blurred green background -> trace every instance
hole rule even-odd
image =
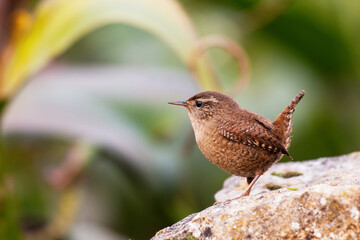
[[[31,16],[36,16],[37,7],[47,1],[3,1],[0,16],[2,60],[3,64],[0,73],[11,70],[12,52],[22,57],[12,70],[17,73],[33,64],[19,79],[24,79],[14,93],[2,96],[2,134],[0,208],[0,233],[3,239],[148,239],[161,229],[213,204],[215,192],[219,190],[228,175],[207,161],[195,145],[190,123],[185,110],[166,104],[172,100],[184,100],[207,87],[187,70],[188,49],[182,46],[190,45],[186,39],[193,39],[191,29],[196,30],[198,36],[218,34],[231,38],[245,49],[251,66],[251,79],[241,93],[235,96],[240,105],[273,120],[301,89],[308,93],[296,109],[290,152],[295,161],[299,161],[344,154],[360,150],[360,2],[351,0],[340,1],[332,0],[287,0],[277,1],[265,0],[215,1],[197,0],[169,1],[184,11],[189,20],[187,27],[175,29],[165,25],[180,18],[173,14],[158,22],[166,27],[163,35],[130,22],[96,24],[96,16],[107,13],[116,0],[98,1],[101,6],[77,16],[76,7],[81,8],[80,0],[67,1],[61,0],[48,1],[49,5],[63,2],[62,10],[70,14],[59,16],[60,22],[71,15],[73,19],[68,28],[58,29],[51,24],[52,14],[46,15],[40,29],[26,46],[9,48],[19,29],[31,30]],[[223,84],[223,90],[230,89],[240,72],[235,60],[224,50],[210,49],[207,56]],[[129,1],[127,11],[154,21],[160,12],[170,12],[168,3],[161,1],[136,1],[138,5],[153,4],[153,15]],[[48,35],[52,42],[67,40],[68,29],[76,33],[80,31],[81,17],[92,20],[90,29],[50,54],[54,46],[43,44],[39,39]],[[15,28],[11,22],[18,9],[26,9],[31,15],[24,14]],[[4,88],[8,74],[2,74],[0,80]],[[179,46],[170,45],[165,36]],[[50,57],[40,61],[47,53]]]

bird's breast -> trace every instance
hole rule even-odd
[[[248,177],[255,176],[259,171],[262,172],[269,168],[270,166],[280,158],[279,154],[274,155],[267,151],[260,148],[257,149],[251,146],[245,145],[235,141],[230,140],[221,135],[217,125],[213,125],[209,124],[207,125],[197,121],[193,121],[192,124],[194,130],[196,141],[200,150],[208,160],[230,174]]]

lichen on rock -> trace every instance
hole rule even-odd
[[[360,152],[338,157],[326,158],[303,162],[293,162],[276,164],[261,177],[255,186],[250,196],[212,206],[198,213],[190,215],[172,226],[159,231],[153,240],[164,239],[360,239]],[[224,182],[224,187],[215,196],[216,201],[224,201],[235,197],[241,194],[241,185],[247,183],[244,178],[232,176]],[[273,172],[280,173],[297,172],[296,176],[288,178],[272,174]],[[270,184],[283,187],[272,191],[267,188]]]

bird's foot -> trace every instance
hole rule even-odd
[[[213,205],[213,206],[221,204],[227,203],[233,200],[234,199],[228,199],[228,200],[220,202],[218,202],[216,201]]]
[[[235,198],[229,199],[225,201],[221,202],[216,202],[212,205],[214,206],[220,204],[228,203],[234,200],[236,200],[246,196],[250,196],[249,195],[250,192],[246,191],[244,191],[240,196]]]

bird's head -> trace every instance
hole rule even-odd
[[[218,92],[212,91],[205,91],[197,94],[191,97],[185,101],[177,101],[167,102],[170,104],[184,106],[187,110],[189,114],[191,121],[196,120],[202,120],[209,121],[213,119],[221,118],[225,114],[226,114],[238,106],[238,104],[230,97],[224,94]]]

